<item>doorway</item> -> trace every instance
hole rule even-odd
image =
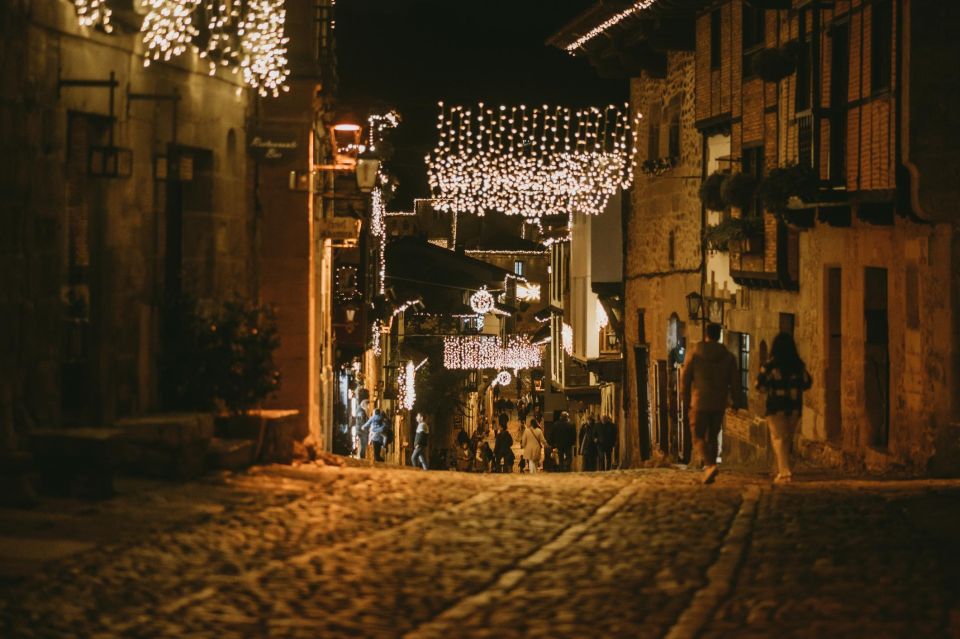
[[[865,328],[865,360],[864,383],[869,442],[872,446],[882,449],[887,448],[889,441],[890,407],[889,376],[888,280],[885,268],[867,267],[865,271],[864,304]]]
[[[826,268],[826,312],[824,313],[825,333],[827,337],[827,353],[824,380],[826,392],[825,402],[826,434],[827,440],[832,443],[840,443],[842,435],[841,383],[842,376],[842,271],[839,267]]]

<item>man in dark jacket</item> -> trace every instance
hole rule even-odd
[[[697,344],[688,353],[681,379],[684,404],[687,408],[693,443],[705,466],[703,482],[708,484],[713,482],[717,475],[718,438],[722,425],[724,414],[731,399],[735,408],[744,405],[740,375],[736,358],[720,341],[722,329],[719,324],[711,323],[705,328],[705,340]]]
[[[585,423],[581,426],[580,435],[580,453],[582,457],[583,466],[582,470],[588,472],[597,470],[599,452],[600,434],[599,426],[593,415],[590,415]]]
[[[612,470],[614,461],[614,451],[618,442],[618,428],[616,424],[609,415],[604,415],[599,426],[600,430],[600,470]]]
[[[503,473],[510,472],[514,462],[515,456],[512,451],[513,439],[508,430],[506,424],[500,424],[495,438],[494,455],[494,461],[495,471]]]
[[[573,448],[576,443],[576,427],[570,422],[568,413],[564,411],[559,413],[559,417],[554,424],[551,434],[553,445],[557,448],[559,469],[561,471],[570,472],[572,464]]]

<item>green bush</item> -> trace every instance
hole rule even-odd
[[[273,353],[279,345],[278,327],[271,309],[244,302],[228,302],[216,313],[205,313],[199,310],[195,300],[185,297],[169,302],[164,310],[163,345],[160,363],[163,398],[166,408],[173,410],[211,410],[220,405],[237,414],[256,407],[280,387],[280,374],[273,361]]]
[[[740,242],[759,235],[763,229],[763,220],[759,217],[736,218],[730,217],[716,225],[707,227],[704,237],[708,249],[716,251],[729,251],[732,242]]]

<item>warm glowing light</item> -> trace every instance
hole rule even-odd
[[[516,296],[519,301],[534,302],[539,302],[541,297],[541,285],[534,283],[518,283],[516,289]]]
[[[658,0],[638,0],[630,7],[613,16],[577,39],[573,42],[565,47],[566,51],[572,54],[589,41],[605,32],[628,17],[653,5]]]
[[[440,133],[437,145],[427,159],[428,179],[435,196],[434,207],[444,212],[485,214],[488,210],[531,217],[551,215],[600,214],[611,196],[631,183],[633,159],[636,153],[631,134],[640,116],[631,117],[627,104],[621,109],[614,106],[576,110],[546,106],[529,109],[525,106],[485,108],[482,103],[475,109],[459,106],[441,109],[437,126]]]
[[[80,25],[86,27],[93,27],[100,26],[106,33],[110,33],[114,30],[111,21],[112,12],[107,4],[106,0],[73,0],[74,7]]]
[[[360,125],[354,124],[337,124],[333,127],[335,131],[346,132],[356,132],[361,130]]]
[[[572,326],[566,323],[563,323],[561,332],[562,346],[564,351],[569,355],[573,355],[573,347],[574,335]]]
[[[506,386],[510,384],[513,378],[509,371],[500,371],[497,375],[493,381],[494,385]]]
[[[451,370],[494,369],[510,369],[515,370],[540,367],[542,358],[541,349],[532,343],[529,337],[518,335],[510,336],[504,346],[498,337],[485,335],[475,336],[449,336],[444,338],[444,367]]]
[[[491,293],[484,287],[471,295],[470,300],[470,304],[473,311],[481,315],[490,312],[494,307],[495,301]]]
[[[596,318],[597,324],[600,329],[603,329],[607,327],[609,323],[609,318],[606,311],[603,306],[599,299],[596,304]]]
[[[415,386],[416,368],[412,361],[407,361],[405,365],[398,370],[398,399],[402,407],[408,410],[413,408],[416,398]]]

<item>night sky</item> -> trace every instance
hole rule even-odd
[[[427,197],[428,193],[423,156],[431,150],[436,140],[437,100],[443,100],[447,105],[485,103],[492,104],[560,104],[572,106],[602,105],[623,102],[628,94],[625,80],[600,80],[586,61],[544,44],[546,39],[596,0],[340,0],[337,4],[337,50],[340,79],[339,101],[361,114],[370,108],[393,107],[401,113],[404,122],[389,138],[397,150],[388,167],[400,180],[400,188],[390,210],[410,210],[413,197]]]

